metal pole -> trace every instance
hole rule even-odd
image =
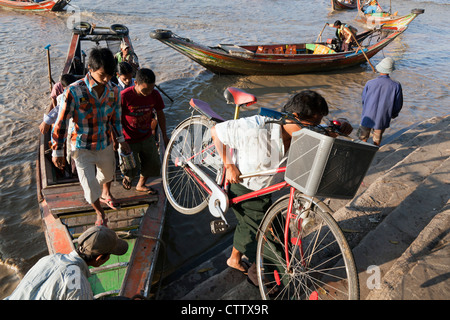
[[[51,71],[50,53],[50,44],[49,44],[43,49],[47,50],[47,55],[48,71],[49,81],[50,89],[50,93],[52,90],[52,86],[54,82],[52,78]]]

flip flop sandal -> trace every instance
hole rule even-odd
[[[122,185],[125,190],[130,190],[131,188],[132,182],[126,178],[124,177],[122,181]]]
[[[257,264],[253,263],[248,270],[247,281],[251,284],[256,287],[258,287],[258,281],[257,274],[256,265]]]
[[[147,190],[137,190],[136,188],[136,191],[146,193],[150,195],[157,195],[158,193],[159,192],[151,187],[147,187],[146,186]]]
[[[101,197],[99,198],[101,199],[99,199],[101,203],[105,204],[109,207],[114,210],[118,210],[118,209],[115,205],[114,201],[111,198],[105,199]]]
[[[244,271],[237,268],[236,268],[229,266],[228,267],[239,272],[241,272],[245,275],[249,274],[248,273],[248,269],[249,269],[251,264],[247,261],[246,260],[242,260],[240,261],[242,266],[245,270]]]

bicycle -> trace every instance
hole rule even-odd
[[[228,226],[225,214],[229,206],[252,198],[289,188],[289,193],[276,200],[266,213],[258,231],[257,260],[257,270],[259,289],[263,299],[359,299],[359,284],[358,275],[351,250],[341,229],[333,218],[331,210],[321,199],[301,193],[295,181],[290,184],[287,180],[244,195],[229,199],[226,192],[225,173],[221,159],[216,151],[209,130],[217,123],[225,120],[212,110],[208,103],[197,99],[191,99],[192,114],[175,128],[166,150],[162,167],[163,184],[168,200],[177,211],[184,214],[195,214],[208,207],[213,216],[221,219],[211,222],[211,231],[215,233],[225,231]],[[228,88],[225,92],[226,101],[235,105],[235,120],[239,115],[240,108],[256,103],[256,97],[236,88]],[[265,115],[275,117],[273,122],[282,122],[293,117],[287,114],[261,108]],[[272,170],[244,175],[240,178],[286,172],[289,167],[289,156],[286,165]]]

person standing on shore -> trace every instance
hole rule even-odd
[[[395,70],[395,62],[391,57],[386,57],[376,66],[376,70],[381,74],[376,78],[367,82],[363,90],[362,97],[362,112],[361,123],[357,135],[361,140],[366,142],[373,130],[373,143],[378,146],[381,144],[382,136],[386,128],[389,128],[391,119],[396,118],[399,114],[403,105],[403,100],[402,87],[400,83],[391,79],[389,75]]]
[[[233,198],[268,186],[271,180],[271,176],[263,176],[241,179],[240,175],[258,171],[262,171],[276,168],[281,160],[289,149],[293,133],[301,129],[299,125],[291,120],[282,125],[270,123],[271,118],[258,115],[227,121],[217,124],[211,128],[211,134],[216,148],[223,161],[226,171],[226,179],[230,184],[229,197]],[[255,198],[240,202],[232,207],[238,222],[234,233],[233,246],[231,254],[227,261],[228,266],[243,272],[247,272],[247,267],[241,258],[245,255],[252,264],[248,270],[248,277],[253,284],[257,285],[256,274],[256,258],[257,244],[256,237],[260,223],[271,204],[271,195],[265,195]],[[328,113],[328,105],[326,101],[319,93],[309,90],[304,90],[290,98],[283,108],[283,111],[291,114],[304,126],[317,126]],[[349,134],[353,129],[346,119],[341,119],[341,131],[345,134]],[[231,154],[238,155],[234,158]]]

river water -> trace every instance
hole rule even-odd
[[[127,25],[141,66],[153,68],[157,76],[157,84],[174,100],[173,104],[165,97],[168,126],[172,128],[189,114],[188,101],[194,97],[206,101],[227,118],[232,118],[233,110],[226,105],[223,96],[224,89],[229,86],[239,87],[257,95],[259,107],[278,108],[294,93],[307,88],[320,92],[327,99],[333,116],[346,117],[357,128],[361,110],[361,93],[365,83],[376,76],[367,64],[338,72],[290,76],[221,76],[215,75],[159,42],[150,38],[149,33],[154,29],[169,29],[177,34],[207,45],[222,43],[251,44],[313,41],[321,31],[325,22],[344,21],[363,31],[363,26],[355,22],[356,11],[330,12],[330,0],[248,0],[244,2],[236,0],[162,0],[125,2],[116,0],[103,1],[73,0],[67,13],[24,13],[0,9],[0,261],[0,298],[7,296],[16,286],[21,275],[42,256],[48,254],[40,218],[36,192],[35,163],[39,132],[38,127],[45,109],[49,103],[49,88],[45,46],[50,43],[52,75],[57,80],[64,62],[71,33],[67,26],[71,21],[79,19],[102,26],[118,23]],[[391,76],[402,83],[404,95],[404,106],[400,115],[386,132],[385,137],[425,119],[450,113],[449,85],[450,81],[449,63],[450,41],[446,28],[450,4],[449,0],[401,1],[392,0],[392,9],[402,15],[414,8],[422,8],[426,11],[412,23],[406,32],[371,60],[374,66],[385,56],[394,57],[397,69]],[[167,269],[173,270],[204,252],[221,239],[208,231],[210,218],[205,212],[192,216],[184,216],[169,209],[163,238],[167,245]],[[255,109],[242,112],[241,116],[254,115]],[[381,5],[389,6],[389,0],[380,0]],[[325,30],[324,36],[329,35],[335,30]]]

